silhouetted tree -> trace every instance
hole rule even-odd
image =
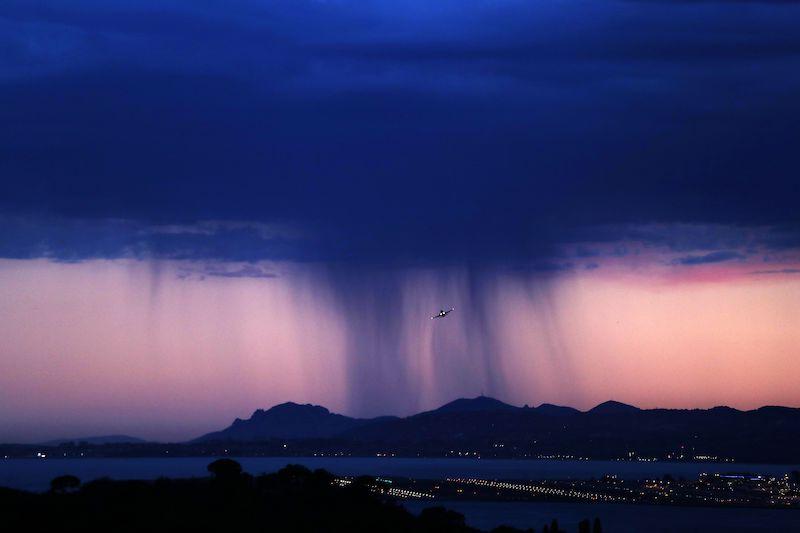
[[[584,519],[579,522],[578,527],[578,532],[581,533],[591,533],[591,524],[589,520],[588,519]]]
[[[463,514],[440,507],[427,508],[417,517],[392,499],[369,490],[370,478],[359,479],[356,489],[333,482],[335,477],[322,470],[312,472],[305,467],[293,465],[272,474],[264,474],[255,478],[244,472],[238,462],[222,458],[207,466],[214,480],[160,478],[154,481],[98,479],[82,484],[73,476],[59,476],[51,484],[54,493],[79,488],[68,496],[34,493],[0,488],[0,531],[78,531],[85,533],[116,531],[124,532],[221,531],[228,533],[251,533],[255,531],[316,531],[358,533],[362,532],[401,533],[480,533],[466,525]],[[508,526],[495,529],[492,533],[530,533]]]
[[[77,489],[81,484],[78,477],[71,475],[63,475],[52,479],[50,483],[51,491],[55,493],[63,493]]]
[[[593,525],[592,533],[602,533],[602,526],[599,518],[595,517]]]
[[[491,530],[490,533],[520,533],[521,531],[524,533],[536,533],[532,528],[526,530],[522,530],[509,526],[505,525],[501,525]]]
[[[437,506],[424,509],[421,513],[420,517],[423,527],[432,531],[444,531],[454,529],[461,529],[465,527],[465,520],[464,515],[454,511],[445,508],[441,506]]]
[[[550,526],[551,533],[559,533],[560,529],[559,528],[558,523],[556,519],[553,519]]]
[[[242,472],[242,467],[238,462],[231,459],[223,458],[224,459],[219,459],[211,463],[207,466],[207,469],[216,479],[224,481],[238,479]]]

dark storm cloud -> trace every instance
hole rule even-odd
[[[4,227],[0,252],[8,257],[54,257],[62,259],[151,255],[177,258],[334,260],[355,262],[500,261],[532,265],[564,265],[556,249],[565,242],[638,240],[679,250],[738,250],[754,241],[735,228],[780,227],[781,242],[798,242],[796,139],[800,136],[799,8],[793,5],[679,5],[602,1],[578,5],[522,2],[242,1],[222,4],[211,2],[28,2],[7,0],[0,9],[0,211],[19,222]],[[208,232],[152,233],[141,229],[172,224],[191,226],[207,220],[239,220],[297,228],[304,237],[268,237],[247,226]],[[659,224],[673,232],[642,229]]]
[[[679,258],[675,260],[674,264],[687,265],[696,265],[717,263],[735,260],[741,260],[746,258],[746,256],[740,253],[733,251],[717,251],[702,255],[692,255]]]
[[[231,268],[231,267],[226,268],[216,263],[212,265],[194,265],[190,267],[184,266],[180,268],[177,277],[183,280],[204,280],[208,277],[224,278],[231,279],[239,278],[246,279],[259,279],[268,280],[278,278],[279,274],[266,269],[264,267],[254,264],[246,264]]]
[[[709,3],[710,4],[765,4],[788,5],[794,5],[800,3],[800,0],[628,0],[626,1],[639,2],[655,2],[679,5],[684,4],[688,5]]]
[[[785,274],[800,274],[800,269],[792,268],[786,268],[784,269],[764,270],[760,270],[751,272],[751,274],[758,275],[762,275]]]
[[[246,278],[269,279],[279,277],[275,273],[266,271],[261,268],[251,265],[246,265],[236,270],[230,271],[210,270],[205,273],[205,275],[213,277],[236,278]]]
[[[22,259],[43,257],[61,261],[80,261],[94,259],[149,259],[160,258],[180,260],[222,259],[238,262],[253,262],[268,260],[320,261],[329,257],[316,252],[318,248],[313,241],[297,235],[288,235],[255,225],[242,223],[214,223],[204,222],[187,226],[153,226],[127,220],[102,220],[8,216],[0,216],[0,257]],[[237,271],[209,270],[204,275],[228,277],[269,277],[266,273],[258,271],[251,265]]]

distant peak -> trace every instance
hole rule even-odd
[[[275,438],[288,439],[317,438],[329,438],[361,422],[357,420],[338,414],[331,413],[327,408],[317,405],[286,402],[274,406],[266,410],[260,409],[256,410],[250,418],[246,420],[236,419],[228,428],[201,436],[194,441],[208,441],[212,440],[227,441],[261,441]]]
[[[628,413],[641,411],[637,407],[613,400],[604,402],[589,410],[590,413],[609,414]]]
[[[326,407],[310,404],[300,404],[293,402],[286,402],[273,406],[267,410],[259,409],[253,413],[252,418],[259,418],[276,414],[295,413],[311,413],[321,415],[326,415],[331,413]]]
[[[709,411],[714,412],[720,412],[737,413],[742,412],[737,409],[727,406],[716,406],[709,409]]]
[[[461,398],[448,403],[435,410],[435,412],[450,412],[489,411],[517,409],[517,407],[507,404],[497,399],[485,396],[480,396],[473,398]]]
[[[764,406],[755,410],[755,412],[764,413],[771,413],[775,414],[782,413],[793,413],[800,412],[800,409],[790,407],[782,406]]]
[[[269,410],[278,409],[306,409],[323,410],[328,411],[328,409],[322,406],[312,404],[308,403],[304,404],[300,404],[293,402],[284,402],[284,403],[276,405]]]
[[[547,403],[544,403],[535,408],[535,411],[542,414],[553,415],[566,415],[570,414],[579,413],[577,409],[571,407],[563,406],[556,405]]]

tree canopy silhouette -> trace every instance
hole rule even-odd
[[[0,488],[0,524],[4,531],[58,531],[79,533],[107,532],[217,531],[252,533],[275,531],[342,533],[376,532],[389,533],[475,533],[479,531],[468,526],[462,514],[439,506],[425,509],[417,516],[402,507],[397,500],[378,489],[375,478],[361,477],[348,483],[338,483],[334,476],[323,470],[312,471],[301,465],[290,465],[275,473],[253,476],[244,472],[238,462],[227,458],[216,460],[207,466],[211,478],[174,479],[162,478],[152,481],[124,481],[105,478],[82,484],[75,476],[60,476],[51,482],[51,491],[40,494]],[[521,533],[517,528],[505,527],[497,531],[505,533]]]
[[[210,463],[206,469],[218,479],[228,479],[237,478],[242,472],[242,466],[236,461],[231,459],[223,458]]]
[[[77,489],[81,485],[80,479],[73,475],[63,475],[52,479],[50,483],[51,491],[55,493],[62,493]]]

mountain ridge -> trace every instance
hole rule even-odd
[[[488,397],[480,396],[476,398],[460,398],[436,409],[402,417],[355,418],[332,412],[323,406],[286,402],[267,409],[256,409],[248,419],[237,418],[227,427],[181,443],[129,443],[92,445],[80,451],[98,456],[159,456],[172,452],[194,455],[371,456],[442,457],[553,458],[581,458],[637,460],[703,460],[793,464],[800,464],[800,408],[767,406],[745,411],[723,406],[706,409],[644,409],[610,400],[585,411],[545,403],[535,407],[513,405]],[[26,445],[5,445],[5,455],[22,456],[42,451]],[[86,439],[64,439],[56,442],[79,442]]]
[[[635,456],[686,457],[697,456],[740,457],[771,461],[787,460],[800,461],[800,454],[793,452],[795,442],[800,441],[800,408],[766,406],[746,412],[720,405],[709,409],[643,409],[614,400],[603,402],[585,411],[545,403],[535,407],[518,407],[490,397],[479,396],[475,398],[460,398],[435,409],[403,417],[355,418],[331,412],[327,408],[310,404],[283,403],[266,410],[258,408],[248,420],[237,419],[227,428],[198,437],[191,443],[232,442],[264,442],[276,439],[299,442],[325,442],[344,453],[360,453],[364,450],[396,449],[401,453],[441,455],[457,449],[496,450],[493,443],[501,443],[503,452],[526,456],[572,455],[582,457],[619,457],[632,452]]]
[[[285,402],[266,410],[258,409],[247,419],[236,418],[230,426],[219,431],[211,432],[191,440],[190,442],[198,442],[219,440],[230,441],[254,441],[281,438],[291,439],[330,438],[363,424],[374,421],[386,420],[387,416],[373,419],[361,419],[333,413],[323,406],[290,402]]]
[[[493,398],[482,395],[474,398],[460,398],[447,403],[436,409],[417,414],[422,414],[436,412],[468,412],[485,411],[504,410],[521,409],[517,407]]]

